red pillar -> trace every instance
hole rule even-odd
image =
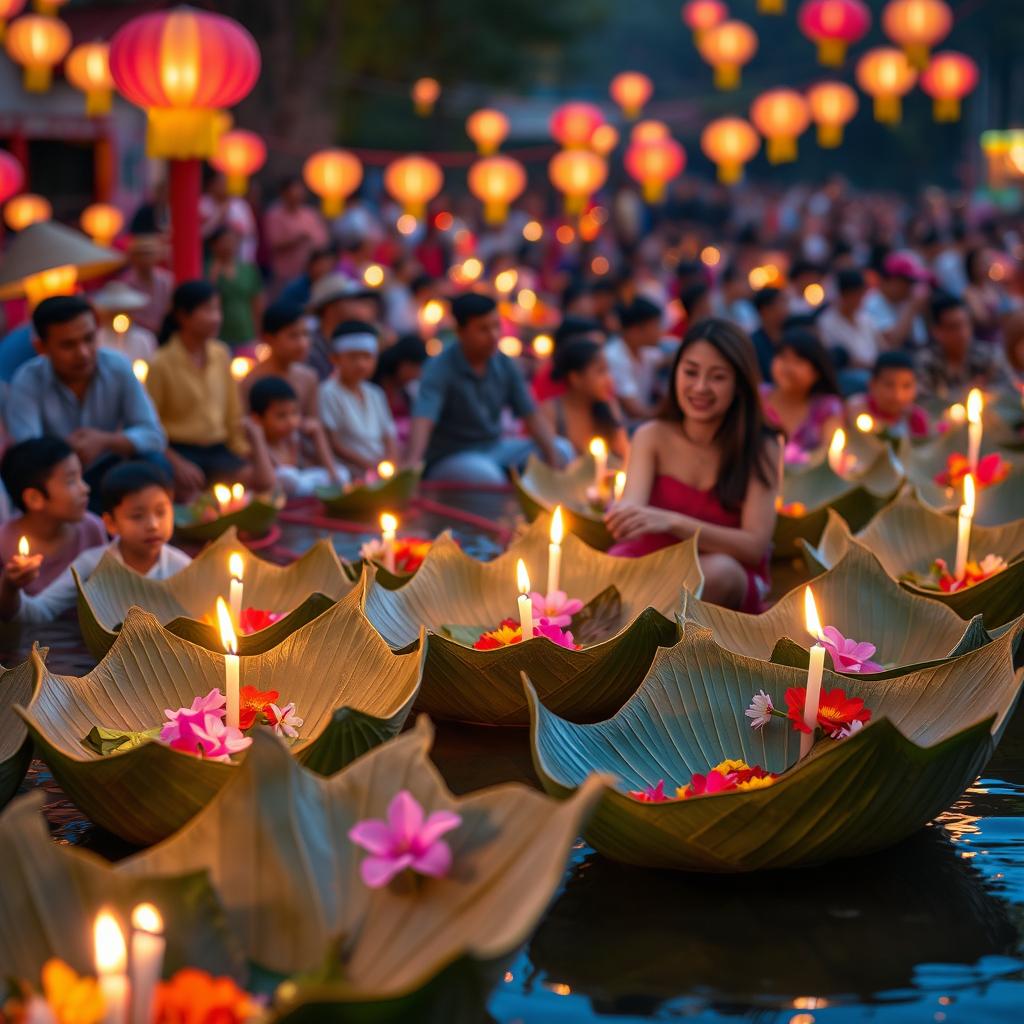
[[[169,197],[171,220],[172,268],[177,283],[201,277],[201,250],[199,204],[201,192],[201,162],[197,159],[169,160]]]

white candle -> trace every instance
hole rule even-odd
[[[396,517],[389,513],[383,513],[380,518],[384,556],[383,560],[386,569],[391,573],[395,573],[395,543],[398,521]]]
[[[117,921],[112,914],[102,910],[97,916],[94,925],[94,961],[104,1005],[102,1024],[127,1024],[129,987],[127,973],[127,950],[123,933]]]
[[[564,528],[562,506],[557,505],[551,520],[548,565],[547,588],[547,595],[559,590],[561,557],[561,544],[564,537]]]
[[[968,465],[971,474],[976,474],[980,453],[983,429],[982,422],[983,398],[980,389],[974,388],[968,394],[966,405],[966,410],[968,422]]]
[[[225,686],[226,708],[226,725],[239,728],[240,713],[239,659],[237,655],[237,636],[229,610],[222,597],[217,597],[216,608],[222,641],[225,651]]]
[[[234,483],[231,488],[231,492],[232,508],[237,509],[243,507],[245,503],[245,487],[240,483]]]
[[[976,497],[974,479],[969,472],[964,478],[964,500],[959,510],[958,518],[957,543],[954,568],[954,578],[958,581],[964,579],[969,553],[971,531]]]
[[[27,536],[22,535],[19,540],[17,547],[17,553],[14,557],[13,561],[19,565],[23,565],[30,555],[30,546]]]
[[[244,564],[241,552],[233,552],[229,557],[229,572],[230,576],[229,593],[229,604],[233,622],[240,622],[243,603],[243,584]]]
[[[135,907],[132,914],[131,969],[132,1024],[149,1024],[152,1020],[155,989],[161,977],[166,944],[163,932],[163,921],[156,907],[148,903],[142,903]]]
[[[520,595],[518,599],[518,606],[521,628],[523,642],[533,637],[533,613],[532,600],[530,596],[530,580],[523,560],[519,559],[517,563],[517,582]]]
[[[829,446],[828,457],[829,466],[836,475],[843,476],[846,469],[847,461],[845,453],[846,436],[843,428],[837,428],[834,433]]]
[[[810,649],[810,655],[804,713],[804,724],[810,728],[810,733],[801,733],[800,748],[800,759],[806,757],[813,745],[820,699],[822,677],[824,664],[825,647],[816,642]],[[822,630],[811,589],[805,587],[805,612],[808,632],[817,640],[822,637]]]
[[[621,470],[615,473],[613,488],[613,499],[617,502],[621,500],[626,484],[626,473]]]
[[[226,515],[230,510],[232,498],[231,489],[225,485],[221,484],[215,484],[213,490],[214,496],[217,502],[219,509],[221,515]]]
[[[595,462],[595,485],[600,495],[602,490],[604,478],[606,474],[607,468],[608,451],[606,443],[603,438],[595,437],[590,442],[589,447],[589,451]]]

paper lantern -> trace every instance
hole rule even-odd
[[[96,203],[85,208],[81,214],[80,221],[81,227],[93,240],[98,246],[109,246],[121,230],[124,224],[124,215],[117,207],[106,203]]]
[[[626,118],[632,120],[636,118],[649,100],[653,92],[653,84],[650,78],[641,72],[628,71],[617,74],[610,83],[609,92],[612,99],[618,104]]]
[[[931,48],[947,36],[951,30],[953,22],[952,10],[944,0],[890,0],[882,13],[882,26],[885,33],[893,42],[902,47],[913,67],[923,70],[927,65]]]
[[[959,120],[962,99],[974,90],[979,80],[978,68],[974,61],[966,55],[955,51],[943,51],[935,54],[921,76],[920,83],[922,90],[933,98],[933,115],[936,122],[954,122]]]
[[[671,137],[647,142],[633,142],[626,151],[624,163],[627,172],[643,186],[644,197],[646,202],[654,204],[663,200],[667,184],[682,173],[685,163],[685,149]]]
[[[762,14],[779,15],[784,14],[786,10],[786,0],[757,0],[757,11]]]
[[[396,159],[385,169],[384,184],[387,192],[402,205],[406,213],[419,218],[424,216],[427,205],[441,190],[444,180],[443,172],[439,165],[426,157],[414,154]]]
[[[760,147],[760,137],[751,124],[742,118],[724,117],[709,122],[701,133],[701,147],[703,152],[717,167],[719,181],[728,184],[738,182],[742,177],[744,165],[754,157]]]
[[[714,68],[714,87],[723,90],[737,89],[740,85],[742,67],[752,59],[758,49],[758,37],[750,26],[738,20],[727,20],[704,33],[698,45],[698,49],[703,59]]]
[[[22,193],[9,200],[4,208],[4,219],[9,228],[15,231],[21,231],[32,224],[50,220],[52,216],[52,208],[50,202],[43,196],[32,193]]]
[[[312,192],[320,197],[324,214],[330,217],[338,216],[343,210],[346,201],[359,187],[363,178],[363,165],[357,156],[343,149],[331,148],[314,153],[306,161],[303,168],[303,178]]]
[[[124,24],[110,42],[110,70],[117,88],[126,99],[148,111],[147,153],[151,156],[181,160],[212,157],[225,124],[219,112],[240,102],[251,90],[259,76],[260,54],[252,35],[234,20],[215,14],[184,7],[142,15]]]
[[[818,61],[827,66],[841,66],[844,62],[847,49],[865,36],[870,28],[872,18],[870,8],[861,0],[808,0],[802,6],[798,14],[798,24],[801,32],[818,45]]]
[[[26,14],[9,24],[5,36],[5,44],[9,57],[24,68],[23,77],[23,88],[29,92],[44,92],[48,90],[51,82],[53,69],[67,54],[72,42],[71,32],[65,23],[55,18],[32,14]]]
[[[109,68],[109,45],[104,42],[90,42],[77,45],[69,54],[64,67],[65,76],[74,87],[86,94],[86,116],[98,116],[110,113],[114,83]]]
[[[495,154],[509,133],[509,125],[508,118],[500,111],[488,108],[484,108],[476,111],[467,118],[466,125],[466,133],[475,144],[479,154],[484,155]]]
[[[681,14],[682,19],[687,26],[692,31],[695,44],[698,44],[701,38],[706,31],[725,21],[728,17],[728,9],[725,3],[720,0],[690,0],[682,6]]]
[[[810,111],[807,102],[801,94],[791,89],[779,88],[764,92],[754,100],[750,110],[750,118],[754,125],[767,140],[767,156],[770,163],[776,164],[795,161],[797,154],[797,139],[808,128],[810,121]]]
[[[436,79],[429,77],[422,77],[414,82],[411,91],[411,95],[417,115],[424,117],[429,116],[433,111],[436,103],[440,96],[441,90],[440,84]]]
[[[34,8],[39,14],[49,16],[55,16],[60,8],[66,5],[71,0],[34,0]]]
[[[574,215],[581,214],[591,196],[605,184],[608,169],[606,159],[590,151],[581,149],[566,149],[556,154],[549,163],[548,171],[551,182],[565,196],[565,209],[567,214]]]
[[[597,127],[591,137],[590,145],[592,150],[599,155],[607,157],[618,145],[620,137],[618,130],[612,125],[605,123]]]
[[[856,91],[846,83],[835,81],[826,81],[809,88],[806,97],[811,116],[817,126],[818,143],[823,148],[836,148],[841,144],[845,125],[855,116],[859,107],[859,101]]]
[[[643,144],[670,138],[670,131],[667,124],[659,120],[653,119],[646,119],[636,123],[630,131],[630,143]]]
[[[0,150],[0,203],[4,203],[8,199],[18,193],[24,185],[24,173],[21,163],[13,156],[5,150]]]
[[[473,195],[483,203],[485,220],[489,224],[499,224],[505,221],[510,204],[520,197],[527,184],[526,170],[519,161],[505,155],[494,155],[476,161],[470,168],[468,174],[468,186]]]
[[[25,0],[0,0],[0,40],[2,40],[5,32],[8,21],[21,13],[25,5]]]
[[[219,139],[214,153],[209,163],[226,178],[228,194],[236,196],[244,196],[248,190],[249,178],[264,166],[267,156],[266,146],[259,134],[241,129],[224,132]]]
[[[555,110],[549,122],[550,133],[557,143],[567,148],[585,147],[590,144],[594,132],[604,121],[604,116],[599,107],[589,103],[575,101],[564,104]]]
[[[856,79],[862,90],[873,98],[875,119],[882,123],[897,123],[901,120],[902,108],[901,99],[915,84],[917,74],[902,50],[882,47],[869,51],[861,57],[856,66]]]

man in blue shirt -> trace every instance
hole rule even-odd
[[[426,463],[426,477],[470,484],[504,484],[508,468],[521,466],[534,449],[548,462],[559,466],[571,452],[566,441],[554,437],[546,421],[539,414],[516,364],[498,350],[501,324],[495,301],[486,295],[468,292],[452,301],[452,313],[457,325],[457,342],[426,364],[412,411],[412,423],[407,455],[408,464]],[[526,438],[502,438],[502,412],[506,407],[522,420],[530,436]]]

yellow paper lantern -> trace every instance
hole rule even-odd
[[[505,221],[510,204],[520,197],[526,186],[527,178],[525,169],[519,161],[505,155],[494,155],[476,161],[470,168],[468,174],[468,186],[473,195],[483,203],[485,220],[489,224],[499,224]]]
[[[91,42],[78,45],[69,54],[64,67],[65,76],[74,87],[86,94],[86,116],[98,116],[109,113],[111,109],[114,84],[109,65],[109,45],[104,42]]]
[[[441,92],[440,82],[431,77],[422,77],[414,82],[411,90],[411,94],[416,112],[421,117],[429,116],[433,111]]]
[[[817,126],[818,143],[823,148],[836,148],[841,144],[845,126],[856,114],[859,107],[859,101],[856,91],[846,83],[835,81],[826,81],[811,87],[807,93],[807,100],[812,118]]]
[[[5,44],[9,57],[24,68],[23,84],[27,92],[46,92],[50,86],[53,68],[68,54],[72,40],[71,33],[66,24],[58,19],[35,14],[26,14],[9,24],[5,37]]]
[[[716,89],[729,90],[738,88],[741,82],[741,69],[757,54],[758,38],[756,32],[746,23],[736,20],[728,20],[710,29],[702,35],[698,47],[701,56],[714,70],[714,82]]]
[[[637,122],[630,131],[630,143],[645,144],[665,139],[670,137],[670,132],[667,124],[659,120],[648,119]]]
[[[441,168],[436,162],[420,155],[414,154],[396,159],[385,169],[384,180],[385,189],[392,197],[403,205],[405,212],[420,219],[425,215],[427,204],[440,192],[444,182],[444,176]]]
[[[343,149],[331,148],[316,152],[306,160],[303,169],[303,177],[310,190],[321,198],[322,208],[326,216],[335,217],[343,211],[345,202],[361,184],[363,177],[363,165],[357,156]]]
[[[608,170],[607,161],[596,153],[582,149],[567,149],[556,154],[549,163],[549,177],[552,183],[565,196],[565,210],[568,215],[577,215],[582,213],[589,199],[605,182]]]
[[[681,173],[685,165],[685,150],[679,143],[669,137],[644,143],[633,142],[626,152],[624,161],[627,172],[642,185],[645,201],[652,204],[663,200],[667,184]]]
[[[902,50],[882,47],[869,51],[861,57],[856,66],[856,79],[862,90],[873,98],[875,119],[881,123],[899,123],[902,113],[902,97],[913,88],[918,75]]]
[[[585,102],[571,101],[560,106],[553,113],[549,123],[549,129],[554,140],[566,148],[586,147],[590,145],[594,133],[598,127],[604,123],[604,115],[599,107]]]
[[[933,98],[933,117],[936,122],[954,122],[959,120],[962,100],[973,91],[978,82],[979,74],[977,66],[971,58],[964,54],[953,51],[943,51],[934,55],[922,75],[920,81],[922,90]]]
[[[636,118],[647,103],[653,93],[653,84],[650,78],[641,72],[629,71],[617,74],[610,83],[609,92],[612,98],[621,108],[624,116],[628,119],[632,120]]]
[[[770,163],[777,164],[794,161],[797,156],[797,139],[808,128],[810,121],[810,111],[807,102],[801,94],[791,89],[780,88],[766,91],[755,99],[750,110],[750,118],[754,125],[767,140],[767,155]]]
[[[606,123],[598,126],[591,137],[590,146],[595,153],[607,157],[617,146],[620,138],[618,130],[612,125]]]
[[[691,0],[683,5],[681,11],[682,20],[692,31],[695,44],[699,44],[700,39],[707,30],[725,21],[728,17],[728,8],[722,0]]]
[[[26,0],[0,0],[0,40],[2,40],[5,33],[8,21],[21,13],[25,5]]]
[[[20,231],[34,223],[50,220],[52,216],[52,207],[49,201],[43,196],[32,193],[23,193],[9,200],[4,208],[4,219],[9,228],[15,231]]]
[[[466,125],[466,133],[475,144],[479,154],[487,156],[496,152],[507,137],[509,130],[508,118],[500,111],[488,108],[484,108],[476,111],[467,118]]]
[[[913,67],[923,70],[927,65],[931,49],[949,34],[953,23],[952,11],[944,0],[890,0],[882,14],[882,26],[885,33],[893,42],[902,47]]]
[[[717,168],[719,181],[728,184],[738,182],[742,177],[744,167],[756,154],[760,147],[760,137],[751,124],[742,118],[724,117],[712,121],[705,127],[701,135],[701,149]]]
[[[93,240],[98,246],[108,246],[120,232],[124,224],[124,215],[117,207],[106,203],[95,203],[85,208],[81,214],[80,221],[81,227]]]
[[[249,178],[263,167],[267,157],[267,147],[260,136],[253,132],[241,129],[224,132],[218,140],[216,149],[209,163],[226,177],[228,194],[236,196],[244,196],[248,190]]]

